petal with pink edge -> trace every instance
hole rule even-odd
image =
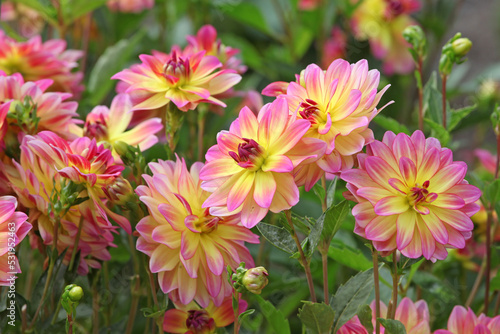
[[[255,175],[255,180],[254,182],[255,186],[253,195],[255,200],[258,205],[264,208],[269,208],[273,199],[276,189],[276,182],[271,172],[258,171]]]
[[[379,215],[384,216],[397,215],[406,212],[410,207],[407,198],[402,196],[389,196],[391,197],[386,197],[377,202],[374,208],[376,214]]]

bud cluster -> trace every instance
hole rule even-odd
[[[260,294],[265,286],[268,284],[268,280],[267,276],[269,275],[266,269],[261,266],[253,268],[247,269],[245,268],[245,264],[243,261],[232,276],[233,286],[237,292],[241,292],[248,291],[254,294]]]
[[[439,65],[439,71],[442,76],[448,76],[451,72],[452,68],[454,64],[460,64],[466,61],[465,56],[470,50],[472,46],[472,42],[467,38],[462,38],[461,33],[457,33],[454,37],[449,40],[443,47]]]

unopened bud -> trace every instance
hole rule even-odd
[[[420,26],[416,25],[413,25],[408,27],[404,30],[402,34],[406,41],[412,45],[413,49],[419,58],[420,57],[422,61],[426,58],[427,52],[427,40],[424,32]],[[419,61],[416,58],[415,61]]]
[[[268,274],[267,270],[263,267],[256,267],[247,270],[242,279],[242,283],[248,291],[254,294],[260,294],[262,290],[268,283],[268,277],[267,279]]]
[[[462,57],[466,55],[470,50],[472,46],[472,42],[467,38],[458,38],[458,39],[452,42],[452,47],[453,51],[457,57]]]
[[[79,302],[83,296],[84,295],[83,290],[80,286],[76,286],[72,287],[68,294],[69,298],[72,302]]]
[[[102,188],[102,189],[105,194],[107,198],[111,200],[113,204],[120,205],[125,205],[130,199],[134,194],[133,190],[130,184],[127,180],[122,177],[119,177],[111,184],[107,186]]]

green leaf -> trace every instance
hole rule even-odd
[[[336,317],[334,324],[334,333],[336,333],[340,328],[343,325],[355,315],[356,315],[358,308],[365,303],[373,287],[373,267],[367,270],[359,273],[350,279],[346,284],[339,287],[335,295],[331,298],[330,303],[335,311]]]
[[[473,104],[475,105],[465,107],[460,109],[452,110],[450,119],[448,122],[448,131],[452,131],[460,122],[460,121],[466,117],[473,111],[477,108],[477,105]]]
[[[369,333],[373,333],[374,330],[372,320],[372,314],[373,314],[372,310],[369,305],[365,304],[366,305],[362,305],[358,308],[357,315],[361,323]]]
[[[442,145],[442,146],[446,146],[448,143],[450,139],[450,135],[449,133],[442,125],[435,122],[427,118],[423,118],[425,123],[432,131],[431,130],[431,135],[439,140]]]
[[[327,191],[327,207],[329,207],[333,205],[335,195],[338,178],[339,177],[335,177],[335,178],[330,184]]]
[[[307,329],[307,333],[318,334],[329,334],[333,325],[334,317],[335,313],[331,306],[321,303],[317,303],[305,302],[305,305],[299,311],[298,316]]]
[[[294,35],[293,43],[294,55],[296,59],[301,59],[307,51],[311,45],[315,36],[312,31],[301,25],[298,25]]]
[[[256,47],[246,39],[236,35],[230,34],[221,34],[220,38],[225,45],[229,45],[240,50],[243,59],[243,63],[251,68],[262,72],[263,60],[261,55]]]
[[[319,219],[318,219],[312,227],[310,232],[308,236],[304,241],[306,242],[305,247],[303,247],[304,252],[306,256],[307,257],[311,257],[315,250],[321,238],[322,230],[323,232],[324,221]]]
[[[320,202],[322,203],[326,195],[326,191],[325,190],[320,183],[316,183],[313,187],[313,191],[317,197],[318,197]]]
[[[297,247],[289,232],[284,228],[272,225],[266,223],[260,222],[257,226],[260,233],[271,243],[276,247],[290,254],[297,252]]]
[[[368,260],[359,249],[348,246],[344,244],[341,240],[333,239],[328,252],[328,256],[339,263],[355,270],[359,271],[366,270],[372,267],[372,261]]]
[[[242,323],[245,318],[249,315],[253,314],[255,311],[255,309],[249,309],[241,313],[238,317],[238,322],[241,323]]]
[[[63,11],[64,21],[65,24],[68,25],[72,23],[79,18],[106,4],[107,0],[73,0],[69,2],[70,6],[65,6]]]
[[[253,295],[257,300],[263,314],[266,319],[273,330],[272,332],[278,334],[290,334],[290,328],[288,320],[284,317],[282,313],[273,306],[270,302],[265,300],[259,295]]]
[[[388,319],[378,318],[382,326],[386,329],[384,333],[391,334],[406,334],[406,330],[404,326],[400,321],[396,320]]]
[[[330,207],[318,218],[318,223],[323,221],[323,230],[321,236],[323,241],[329,244],[333,238],[340,228],[343,222],[345,217],[349,211],[349,204],[346,199],[338,204]]]
[[[491,291],[500,290],[500,271],[497,271],[497,273],[495,277],[490,281],[490,287]]]
[[[137,44],[145,35],[145,30],[141,30],[131,38],[126,40],[125,39],[121,40],[114,45],[107,48],[97,61],[91,72],[87,89],[88,91],[88,100],[91,105],[97,105],[101,103],[111,89],[113,88],[115,81],[111,80],[111,76],[122,70],[128,60],[132,54]]]
[[[330,300],[330,304],[335,312],[335,319],[333,332],[335,333],[350,319],[355,316],[359,307],[365,303],[373,288],[373,268],[359,273],[349,279],[346,284],[340,286],[334,296]]]
[[[221,4],[220,8],[224,13],[226,15],[234,19],[239,22],[250,26],[260,31],[269,35],[273,35],[268,26],[261,11],[255,4],[248,2],[241,2],[236,4],[233,2]]]
[[[498,198],[499,198],[500,188],[500,179],[497,179],[487,185],[486,190],[484,194],[489,203],[496,203]]]
[[[389,131],[391,131],[395,133],[403,133],[410,134],[410,132],[406,126],[400,123],[394,119],[378,114],[373,120],[374,122],[383,128]]]

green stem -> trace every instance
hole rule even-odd
[[[99,332],[99,312],[100,308],[99,304],[100,296],[98,291],[97,286],[99,279],[100,274],[100,270],[99,270],[96,275],[93,282],[92,287],[92,318],[92,322],[93,334],[98,334]]]
[[[423,91],[422,82],[423,68],[422,59],[420,58],[418,63],[417,65],[417,69],[419,77],[417,80],[418,82],[418,88],[419,108],[419,118],[418,122],[419,126],[419,130],[423,131]]]
[[[238,334],[239,332],[240,325],[238,320],[239,314],[239,293],[234,288],[233,290],[234,297],[236,300],[236,306],[237,307],[233,308],[234,314],[234,324],[233,326],[234,330],[234,334]]]
[[[324,242],[323,241],[323,246],[319,248],[319,250],[321,254],[322,260],[323,282],[324,301],[326,305],[329,305],[329,294],[328,273],[328,245]]]
[[[139,276],[140,269],[140,265],[135,251],[134,242],[132,235],[128,235],[128,241],[132,256],[135,284],[131,290],[132,298],[126,330],[126,334],[130,334],[132,332],[136,316],[139,301],[140,293],[140,274]]]
[[[300,256],[300,262],[303,267],[305,271],[309,289],[311,296],[311,302],[316,303],[317,301],[314,289],[314,285],[310,268],[309,262],[305,256],[292,221],[291,214],[291,210],[285,210],[287,220],[293,232],[292,237],[294,240],[298,249]]]
[[[83,221],[84,217],[82,216],[81,216],[79,221],[78,230],[76,237],[75,243],[73,249],[70,262],[68,269],[68,271],[72,271],[78,248],[80,238],[83,225]]]
[[[203,159],[204,154],[203,143],[205,124],[206,116],[206,111],[202,107],[200,110],[199,108],[198,121],[198,152],[197,161],[202,161]]]
[[[375,300],[376,328],[376,334],[380,334],[380,323],[378,319],[380,318],[380,300],[379,281],[378,260],[378,252],[373,247],[372,251],[374,276],[375,294]]]
[[[447,100],[446,93],[446,89],[447,75],[442,75],[442,107],[443,125],[444,129],[447,129],[447,124],[446,105],[446,98]]]
[[[388,319],[395,319],[395,315],[397,306],[398,294],[398,280],[399,282],[398,273],[398,269],[396,251],[394,251],[393,254],[393,259],[394,269],[393,267],[394,272],[392,276],[393,276],[392,299],[389,307],[390,309],[390,313],[388,310]]]

